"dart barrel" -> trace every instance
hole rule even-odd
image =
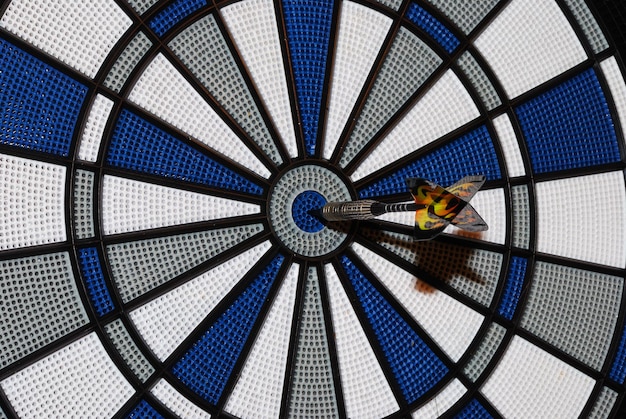
[[[386,204],[373,200],[355,200],[357,201],[337,202],[331,202],[326,204],[320,211],[322,217],[328,221],[357,220],[367,220],[389,212],[415,211],[419,208],[423,208],[423,205],[417,205],[413,203],[390,204]]]
[[[338,202],[332,202],[328,203],[322,208],[321,213],[323,218],[328,221],[357,220],[365,220],[373,218],[378,214],[373,214],[372,207],[379,203],[373,200],[372,200],[356,200],[358,201]]]

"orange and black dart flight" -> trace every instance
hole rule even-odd
[[[468,231],[483,231],[488,229],[487,224],[468,202],[485,183],[485,176],[466,176],[446,189],[430,181],[420,178],[407,178],[406,182],[414,201],[411,203],[387,204],[373,200],[362,200],[343,202],[329,202],[315,214],[328,221],[355,220],[367,220],[389,212],[415,211],[415,238],[419,240],[430,240],[439,234],[450,224]]]

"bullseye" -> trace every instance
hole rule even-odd
[[[319,219],[309,213],[313,210],[318,210],[324,206],[327,202],[323,195],[315,191],[305,191],[298,195],[295,199],[292,205],[292,214],[295,224],[302,230],[309,233],[314,233],[322,230],[325,226]]]
[[[316,164],[294,165],[280,175],[271,189],[268,201],[268,213],[271,227],[277,239],[288,249],[298,255],[308,258],[316,258],[325,257],[340,248],[347,238],[347,232],[334,228],[326,227],[320,219],[311,214],[311,211],[320,210],[327,202],[338,201],[347,201],[353,199],[346,183],[338,174],[327,168]]]

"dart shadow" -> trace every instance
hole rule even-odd
[[[456,283],[469,281],[477,285],[487,285],[487,280],[471,265],[475,257],[474,249],[462,246],[451,242],[450,237],[440,237],[434,240],[426,241],[417,241],[410,236],[397,234],[370,228],[362,230],[364,237],[374,241],[387,250],[391,247],[397,249],[394,253],[402,259],[412,265],[415,276],[415,290],[421,293],[430,294],[437,292],[441,285],[452,286]],[[463,231],[463,237],[480,238],[481,232],[470,233]]]
[[[346,234],[351,234],[355,232],[357,228],[356,223],[352,221],[329,221],[323,220],[322,223],[328,228],[335,231]]]

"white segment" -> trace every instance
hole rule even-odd
[[[130,312],[129,316],[139,333],[158,358],[163,361],[168,357],[243,277],[248,271],[270,248],[270,244],[266,241],[187,282]]]
[[[339,28],[330,94],[330,101],[323,150],[324,158],[330,158],[365,82],[390,28],[392,20],[388,17],[368,7],[349,1],[343,0],[341,6]]]
[[[488,226],[488,230],[481,232],[469,232],[450,224],[444,231],[446,234],[450,234],[467,237],[499,244],[504,244],[506,237],[506,217],[507,211],[504,193],[504,189],[481,190],[469,201],[472,206],[485,221]],[[382,220],[400,224],[412,227],[415,225],[415,214],[412,212],[398,212],[384,214],[378,218]]]
[[[78,155],[79,159],[84,161],[95,162],[97,158],[106,125],[115,102],[98,93],[95,99],[90,110],[84,129],[81,136]]]
[[[480,391],[505,418],[569,418],[578,417],[593,389],[595,381],[591,378],[522,338],[515,336],[496,367]]]
[[[295,297],[298,280],[299,265],[293,264],[284,279],[276,299],[272,305],[241,372],[237,383],[230,396],[226,405],[225,410],[240,418],[275,418],[279,417],[285,378]]]
[[[400,121],[396,126],[367,157],[351,176],[354,182],[385,166],[413,152],[478,117],[480,113],[468,92],[452,70],[448,70],[437,82],[413,107]]]
[[[262,163],[220,117],[184,77],[163,55],[159,54],[153,60],[136,83],[129,95],[129,100],[205,144],[209,147],[247,168],[264,177],[269,177],[270,173]]]
[[[0,22],[0,26],[13,33],[39,49],[56,58],[91,78],[95,77],[103,62],[117,42],[133,22],[113,0],[99,0],[96,8],[91,2],[71,0],[12,0]]]
[[[194,404],[186,398],[164,379],[160,379],[152,389],[150,392],[170,410],[182,419],[207,419],[211,417],[211,415]]]
[[[102,219],[104,234],[109,235],[189,223],[258,213],[260,209],[258,205],[251,204],[158,185],[107,175],[103,177],[102,188]]]
[[[623,172],[619,171],[537,183],[536,188],[537,222],[537,251],[619,268],[626,267],[626,196]]]
[[[112,417],[134,393],[134,389],[117,368],[109,356],[95,333],[91,333],[27,367],[3,380],[0,385],[19,417],[26,418]]]
[[[346,408],[347,417],[354,418],[380,418],[397,411],[399,407],[396,400],[356,315],[333,267],[328,263],[325,268],[327,282],[331,305],[332,322],[337,349],[339,369]]]
[[[524,161],[520,149],[519,143],[510,120],[508,114],[504,114],[493,119],[493,124],[500,142],[504,154],[508,175],[510,177],[517,177],[525,175]]]
[[[437,394],[427,403],[412,413],[412,419],[435,419],[440,417],[458,401],[467,391],[466,387],[457,379],[456,378]]]
[[[483,323],[484,317],[455,299],[440,291],[424,291],[419,289],[419,279],[377,254],[356,243],[352,245],[355,252],[368,266],[385,286],[446,354],[455,362],[465,353]]]
[[[572,27],[554,0],[534,0],[531,4],[526,0],[513,0],[494,20],[475,41],[475,45],[486,60],[505,90],[509,98],[514,98],[547,81],[587,59],[585,52]]]
[[[506,206],[504,190],[500,188],[501,189],[481,190],[471,199],[471,205],[486,222],[489,230],[481,232],[469,232],[455,226],[449,226],[444,232],[450,234],[477,239],[498,244],[504,244],[506,239],[506,223],[508,210]]]
[[[607,81],[617,112],[622,131],[622,135],[626,135],[626,83],[617,63],[615,57],[610,57],[600,63],[600,67]],[[625,141],[623,137],[621,141]]]
[[[0,250],[10,249],[66,241],[65,221],[65,190],[66,168],[62,166],[1,154],[0,156]]]
[[[223,19],[234,42],[248,70],[257,90],[289,153],[293,158],[298,155],[289,96],[284,68],[284,64],[275,12],[275,6],[273,0],[244,0],[228,5],[220,10]]]

